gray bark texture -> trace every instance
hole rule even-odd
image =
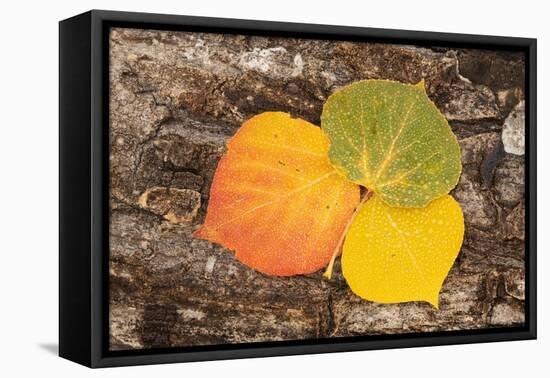
[[[489,328],[524,324],[524,120],[524,55],[519,53],[420,47],[400,45],[123,29],[113,29],[110,36],[110,149],[111,198],[110,251],[110,349],[119,350],[199,345]],[[452,194],[462,205],[467,229],[463,248],[440,293],[440,311],[423,302],[386,305],[369,302],[354,296],[343,279],[338,260],[332,281],[322,280],[321,273],[287,278],[267,277],[237,262],[229,250],[190,235],[204,221],[213,174],[227,142],[244,120],[264,111],[285,111],[319,125],[323,103],[334,90],[349,83],[368,78],[385,78],[413,84],[425,78],[428,94],[449,121],[462,149],[463,174]]]

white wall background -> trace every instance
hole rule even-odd
[[[495,1],[491,3],[478,0],[442,1],[398,1],[336,0],[326,2],[289,0],[263,1],[219,0],[170,1],[158,0],[86,0],[66,2],[7,0],[2,2],[0,14],[0,222],[0,376],[122,377],[293,376],[361,376],[446,377],[489,376],[493,377],[540,376],[550,373],[550,331],[546,321],[550,301],[543,298],[548,292],[550,270],[548,226],[550,179],[545,173],[550,157],[545,148],[550,141],[550,131],[547,127],[549,75],[550,30],[545,1]],[[538,80],[539,185],[539,341],[531,341],[302,356],[95,370],[86,369],[56,356],[57,333],[58,163],[58,21],[93,8],[179,14],[421,30],[534,37],[539,39]]]

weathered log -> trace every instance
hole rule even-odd
[[[501,138],[504,121],[523,98],[524,58],[522,54],[473,50],[457,50],[396,45],[121,29],[114,29],[110,36],[110,161],[111,185],[110,266],[110,346],[111,350],[314,338],[325,337],[515,326],[524,323],[524,156],[508,154]],[[245,119],[266,110],[285,111],[318,124],[323,103],[334,90],[351,82],[372,77],[415,83],[424,78],[429,96],[449,120],[462,148],[463,174],[453,194],[460,202],[467,222],[464,246],[441,291],[439,311],[425,303],[385,305],[368,302],[352,295],[343,278],[337,261],[332,281],[322,280],[321,273],[287,278],[267,277],[237,262],[230,251],[206,241],[194,238],[192,233],[204,219],[212,177],[227,142]],[[514,144],[520,132],[515,122]]]

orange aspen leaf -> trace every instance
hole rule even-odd
[[[329,141],[319,127],[300,119],[291,118],[289,114],[278,112],[267,112],[256,116],[244,123],[234,137],[228,142],[227,151],[219,162],[211,188],[206,219],[202,227],[195,232],[196,236],[222,245],[234,251],[237,259],[248,266],[269,275],[288,276],[315,272],[328,264],[342,234],[359,200],[359,187],[338,174],[328,159]]]

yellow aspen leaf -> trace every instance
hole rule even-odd
[[[343,246],[342,261],[343,274],[351,289],[355,294],[367,300],[383,303],[395,303],[413,301],[427,301],[437,308],[439,292],[445,279],[457,256],[462,245],[464,230],[463,214],[459,205],[451,196],[446,195],[435,200],[426,207],[417,209],[397,208],[391,207],[375,195],[362,205],[352,223]]]
[[[359,187],[338,174],[328,159],[329,141],[320,128],[308,122],[280,112],[267,112],[256,116],[245,122],[233,138],[228,142],[227,151],[219,162],[211,188],[206,219],[202,227],[196,231],[195,236],[218,243],[234,251],[237,259],[248,266],[266,274],[284,276],[313,273],[327,265],[352,214],[359,201]]]

